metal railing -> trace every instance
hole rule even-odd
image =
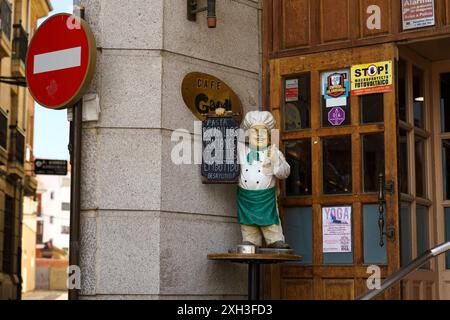
[[[12,57],[13,59],[17,59],[21,61],[25,64],[28,47],[28,36],[21,24],[14,24],[13,26],[14,30],[13,47]]]
[[[382,293],[386,290],[393,286],[410,274],[418,269],[432,258],[436,257],[450,250],[450,242],[447,242],[427,251],[404,267],[399,270],[386,279],[381,285],[379,289],[374,289],[359,297],[357,300],[370,300],[374,298]]]
[[[12,19],[12,10],[11,5],[8,0],[0,0],[0,23],[1,31],[5,34],[8,39],[11,39]]]

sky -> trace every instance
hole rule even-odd
[[[69,142],[69,123],[67,120],[67,110],[50,110],[42,107],[36,104],[35,114],[34,151],[35,158],[53,159],[64,160],[69,160],[68,144]],[[54,9],[48,16],[63,12],[72,13],[73,4],[73,0],[52,0],[51,2]],[[46,18],[43,18],[38,22],[42,23]]]

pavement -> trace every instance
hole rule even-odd
[[[64,291],[45,291],[38,290],[34,291],[25,293],[22,294],[22,300],[68,300],[68,293]]]

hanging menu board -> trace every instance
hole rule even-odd
[[[240,127],[234,116],[208,116],[202,125],[202,135],[203,155],[201,171],[203,182],[205,184],[233,184],[237,182],[240,172],[240,166],[238,162],[238,157],[237,148],[239,131]]]

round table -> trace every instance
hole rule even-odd
[[[216,254],[210,254],[207,256],[209,260],[222,261],[227,261],[235,263],[243,263],[248,265],[248,300],[252,300],[255,301],[260,299],[259,289],[260,287],[260,264],[274,264],[286,262],[297,262],[302,260],[301,256],[289,254],[267,253],[250,254],[228,253],[218,253]]]

